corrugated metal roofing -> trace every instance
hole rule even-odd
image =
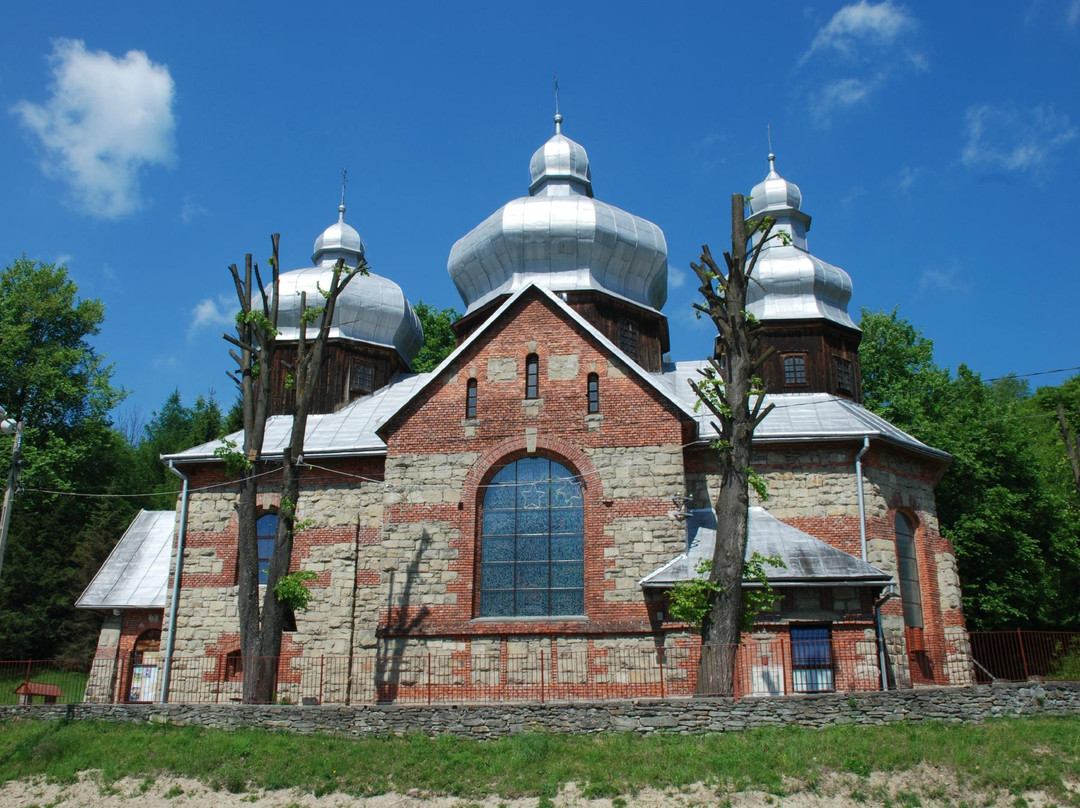
[[[762,507],[753,507],[749,509],[746,558],[750,558],[755,552],[765,556],[780,556],[787,568],[766,567],[767,579],[774,585],[788,585],[800,583],[834,583],[884,585],[893,580],[890,575],[871,565],[775,518]],[[709,508],[690,510],[687,522],[688,550],[641,580],[640,585],[646,588],[667,588],[676,582],[692,580],[699,561],[712,559],[715,545],[716,527],[715,512]]]
[[[687,382],[708,364],[704,361],[668,363],[660,374],[647,372],[555,294],[544,288],[531,285],[509,297],[487,321],[430,373],[396,375],[388,386],[355,401],[335,413],[309,416],[304,453],[310,457],[340,455],[384,455],[387,446],[376,431],[449,367],[529,289],[536,289],[559,307],[607,351],[699,425],[697,434],[705,442],[716,436],[707,409],[695,410],[696,396]],[[872,438],[884,439],[910,450],[945,461],[949,454],[929,447],[851,400],[823,393],[767,395],[766,402],[776,405],[755,432],[755,443]],[[262,455],[276,457],[288,443],[292,417],[276,415],[268,420]],[[213,458],[213,451],[223,443],[215,441],[164,457],[181,462]],[[242,442],[242,432],[226,436],[235,443]]]
[[[94,609],[139,608],[163,608],[165,604],[176,515],[175,511],[150,511],[142,510],[135,518],[100,569],[76,603],[76,607]]]

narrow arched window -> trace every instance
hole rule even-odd
[[[584,615],[584,514],[582,485],[572,471],[556,461],[542,457],[527,457],[502,466],[484,489],[481,521],[479,614],[485,617]]]
[[[539,362],[537,354],[529,354],[526,358],[526,384],[525,399],[535,399],[539,397]]]
[[[924,624],[920,580],[916,551],[914,526],[909,518],[901,513],[896,513],[895,528],[897,551],[897,561],[905,625],[914,628],[922,628]]]
[[[587,412],[590,414],[598,413],[600,409],[599,396],[599,378],[597,373],[589,373],[587,379]]]
[[[258,584],[266,584],[268,580],[269,569],[276,539],[278,517],[276,513],[268,513],[260,517],[257,522],[258,564]]]
[[[467,380],[465,418],[477,418],[477,381],[474,377]]]

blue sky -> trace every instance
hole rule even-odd
[[[264,261],[271,231],[281,231],[284,269],[308,266],[314,238],[336,218],[343,165],[349,168],[347,221],[361,232],[372,269],[401,283],[410,300],[464,308],[445,270],[451,244],[509,199],[527,194],[529,157],[553,132],[552,72],[559,71],[564,132],[589,150],[596,197],[658,223],[666,233],[672,277],[667,306],[675,359],[701,358],[711,347],[710,325],[692,318],[694,287],[688,265],[705,241],[719,249],[727,236],[730,193],[747,192],[766,174],[769,125],[779,172],[802,188],[812,253],[847,270],[855,282],[852,309],[898,309],[935,342],[938,363],[954,368],[963,361],[987,378],[1080,366],[1080,252],[1076,239],[1080,188],[1080,0],[1023,0],[989,9],[984,3],[532,3],[81,3],[42,1],[7,5],[0,14],[0,254],[5,264],[21,255],[67,264],[83,295],[104,300],[107,320],[95,344],[115,365],[115,380],[132,392],[123,408],[147,416],[177,387],[188,402],[211,388],[225,404],[233,399],[225,331],[235,302],[227,267],[249,252]],[[1060,374],[1033,377],[1034,384],[1060,382]]]

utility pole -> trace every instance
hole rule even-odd
[[[3,501],[2,515],[0,515],[0,574],[2,574],[3,562],[17,482],[21,451],[24,423],[21,419],[16,421],[7,417],[7,411],[0,405],[0,432],[14,435],[12,462]]]

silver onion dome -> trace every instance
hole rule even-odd
[[[501,294],[512,293],[533,282],[556,292],[597,290],[608,293],[655,310],[662,308],[667,294],[667,245],[662,231],[653,223],[593,198],[589,158],[584,148],[561,133],[562,116],[556,115],[556,134],[535,152],[530,162],[530,196],[511,200],[452,246],[447,269],[470,313]]]
[[[782,178],[775,170],[775,155],[769,153],[769,175],[752,189],[750,203],[751,218],[767,215],[776,219],[772,232],[783,231],[788,234],[788,244],[778,240],[771,240],[763,250],[747,292],[747,310],[760,320],[824,319],[857,329],[847,309],[852,292],[851,278],[845,271],[808,253],[806,234],[812,218],[801,211],[802,194],[797,185]]]
[[[372,273],[353,277],[339,296],[335,309],[330,337],[359,341],[395,349],[405,362],[410,363],[424,342],[422,328],[408,300],[399,286],[387,278]],[[342,258],[347,268],[356,268],[364,260],[364,247],[357,231],[344,222],[345,206],[339,208],[339,219],[316,238],[313,259],[315,266],[283,273],[279,279],[280,296],[278,329],[280,340],[298,340],[300,332],[300,295],[305,292],[308,307],[320,306],[322,302],[321,290],[329,289],[333,267]],[[309,336],[314,336],[315,329],[309,325]]]

